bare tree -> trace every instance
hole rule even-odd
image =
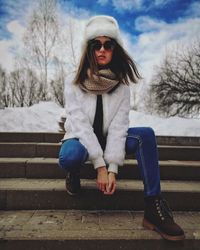
[[[162,64],[157,70],[152,80],[153,83],[150,90],[151,96],[154,95],[154,107],[159,114],[163,114],[167,116],[173,116],[177,115],[182,116],[194,116],[198,114],[200,110],[200,41],[196,41],[198,42],[193,42],[190,48],[177,49],[174,51],[172,51],[167,55]]]
[[[71,72],[74,72],[77,68],[80,57],[81,49],[81,44],[83,37],[83,32],[84,26],[82,22],[76,20],[69,16],[66,19],[61,22],[65,24],[63,24],[62,29],[60,33],[59,40],[59,53],[56,55],[60,62],[62,62],[66,72],[66,74],[71,74]]]
[[[31,70],[23,69],[18,69],[16,70],[11,72],[10,75],[9,79],[11,94],[11,106],[15,106],[19,107],[30,106],[36,103],[40,100],[41,90],[41,86],[38,82],[36,75]]]
[[[8,83],[6,71],[1,67],[1,64],[0,66],[0,108],[8,107],[10,104],[10,96],[9,85]]]
[[[22,74],[21,76],[20,70],[17,70],[10,73],[10,77],[9,80],[11,89],[12,97],[12,106],[18,106],[22,107],[24,106],[25,90],[25,83],[23,79],[21,79]]]
[[[68,52],[68,57],[70,58],[70,62],[72,71],[77,68],[78,63],[78,59],[77,50],[78,52],[77,45],[77,41],[81,42],[80,41],[79,33],[77,31],[78,28],[76,24],[72,18],[68,18],[67,25],[67,32],[64,34],[68,35],[63,37],[63,41],[65,42],[65,46]]]
[[[64,24],[61,32],[60,33],[58,41],[59,46],[59,50],[56,50],[56,56],[54,56],[54,80],[51,81],[51,92],[53,97],[56,102],[62,106],[64,106],[64,101],[63,97],[64,91],[64,87],[65,77],[68,75],[72,74],[77,68],[78,63],[78,59],[80,55],[80,48],[82,29],[81,31],[80,23],[76,23],[76,22],[72,17],[68,17],[65,21],[64,19]]]
[[[64,107],[64,90],[65,74],[62,62],[60,62],[58,58],[55,58],[55,66],[56,64],[54,80],[52,80],[50,84],[51,84],[52,91],[53,95],[55,101],[63,107]]]
[[[26,85],[27,87],[25,99],[25,104],[26,106],[30,106],[34,104],[39,102],[41,99],[42,92],[43,87],[42,83],[38,80],[36,75],[33,71],[29,69],[24,69],[26,70],[22,70],[22,72],[25,76]]]
[[[56,0],[39,0],[39,5],[34,9],[27,28],[24,38],[24,42],[28,53],[28,57],[31,61],[31,62],[36,68],[40,70],[40,79],[43,84],[42,93],[42,99],[45,100],[47,99],[48,88],[49,70],[50,64],[51,66],[55,46],[58,38],[58,21],[56,7]]]

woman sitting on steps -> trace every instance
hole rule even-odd
[[[67,118],[65,125],[66,134],[65,134],[59,155],[59,164],[63,169],[67,170],[66,183],[67,192],[71,195],[77,194],[81,190],[80,179],[80,168],[88,159],[92,162],[97,172],[97,188],[106,195],[111,195],[115,192],[116,186],[116,176],[118,173],[118,166],[123,165],[125,154],[135,153],[139,168],[144,184],[144,198],[145,204],[143,224],[145,228],[155,230],[168,240],[183,240],[185,236],[183,230],[175,223],[171,212],[165,201],[161,196],[160,181],[160,175],[155,135],[153,129],[146,127],[139,127],[129,128],[130,94],[130,82],[136,83],[140,76],[135,64],[124,49],[123,46],[117,21],[113,17],[107,16],[95,16],[86,23],[84,38],[83,51],[79,66],[75,76],[73,82],[67,82],[65,88],[65,94]]]

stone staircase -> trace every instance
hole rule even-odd
[[[161,184],[163,195],[168,201],[174,213],[176,221],[182,226],[186,233],[186,240],[182,242],[168,242],[164,240],[155,232],[146,230],[142,227],[143,207],[143,186],[138,172],[136,160],[127,155],[124,166],[119,169],[116,193],[112,196],[105,196],[97,190],[95,180],[96,174],[89,161],[81,171],[82,193],[76,197],[70,197],[65,190],[64,173],[58,166],[58,154],[63,133],[0,133],[0,250],[11,249],[15,250],[20,249],[51,249],[58,250],[62,249],[73,250],[101,250],[160,249],[200,249],[200,137],[157,137],[161,172]]]

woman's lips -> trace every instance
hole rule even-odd
[[[98,56],[99,59],[105,59],[107,57],[103,56]]]

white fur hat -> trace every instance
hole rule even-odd
[[[99,36],[107,36],[116,40],[116,42],[122,46],[123,45],[120,33],[119,27],[117,21],[113,17],[104,15],[98,15],[100,16],[95,16],[89,19],[89,20],[86,25],[85,30],[83,44],[84,45],[90,40],[91,40]]]

